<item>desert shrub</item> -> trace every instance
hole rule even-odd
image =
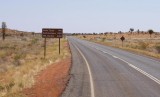
[[[132,45],[131,48],[136,49],[139,47],[136,45]]]
[[[1,84],[0,87],[0,91],[4,90],[5,89]]]
[[[156,45],[155,47],[158,53],[160,53],[160,45]]]
[[[27,41],[27,38],[21,38],[22,41]]]
[[[8,86],[11,88],[16,84],[12,81],[13,82],[10,82]]]
[[[5,87],[7,90],[8,91],[12,90],[11,89],[15,84],[12,80],[9,84],[5,85]]]
[[[0,52],[0,58],[5,58],[6,54],[6,52]]]
[[[24,33],[20,33],[20,36],[23,37],[24,35]]]
[[[17,60],[12,63],[16,66],[20,66],[21,64],[19,60]]]
[[[14,60],[13,64],[16,66],[20,66],[21,64],[20,59],[24,59],[26,56],[26,54],[24,53],[19,54],[21,53],[17,54],[14,56]]]
[[[104,42],[106,39],[107,38],[102,38],[102,42]]]
[[[19,55],[18,53],[16,56],[15,54],[14,60],[19,60],[21,57],[20,53]]]
[[[127,47],[130,47],[130,45],[128,44],[124,45]]]
[[[146,43],[142,41],[138,41],[140,42],[137,44],[139,44],[139,48],[143,50],[147,49],[147,48],[149,45],[149,43]]]
[[[1,50],[5,50],[10,48],[8,47],[10,46],[6,45],[2,47],[0,47]]]
[[[24,86],[22,82],[17,85],[21,88],[25,87]]]
[[[39,41],[37,40],[39,39],[35,38],[31,40],[31,44],[35,44]]]
[[[7,68],[4,64],[3,67],[1,64],[0,69],[0,73],[6,72],[7,70]]]

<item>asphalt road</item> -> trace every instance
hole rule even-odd
[[[91,42],[86,41],[78,39],[72,37],[68,37],[72,54],[72,59],[71,78],[68,85],[66,89],[62,95],[62,97],[160,97],[160,60],[158,59],[151,58],[146,56],[138,55],[133,53],[118,49],[110,47],[105,46]]]

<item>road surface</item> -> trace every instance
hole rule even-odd
[[[151,58],[146,56],[138,55],[133,53],[118,49],[106,46],[105,46],[91,42],[78,39],[72,37],[68,37],[69,42],[72,54],[72,59],[71,78],[66,89],[62,95],[62,97],[160,97],[160,60],[158,59]]]

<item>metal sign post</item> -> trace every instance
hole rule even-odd
[[[55,28],[57,29],[49,28],[43,28],[42,31],[42,38],[45,38],[45,42],[44,51],[44,58],[46,55],[46,38],[59,38],[59,55],[60,53],[60,38],[64,37],[63,36],[63,29],[59,29]]]
[[[123,42],[125,39],[125,37],[123,36],[120,38],[122,42],[122,48],[123,46]]]

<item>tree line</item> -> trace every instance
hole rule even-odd
[[[156,32],[153,31],[155,30],[150,29],[147,31],[140,31],[139,28],[136,32],[134,29],[135,28],[130,28],[128,32],[124,32],[120,31],[116,33],[117,32],[106,32],[102,33],[104,32],[98,33],[94,33],[96,32],[90,33],[74,33],[71,35],[102,35],[115,34],[124,34],[124,33],[132,35],[133,34],[139,34],[137,35],[142,34],[149,34],[151,39],[151,35],[155,33],[156,34],[160,34],[160,33]]]

